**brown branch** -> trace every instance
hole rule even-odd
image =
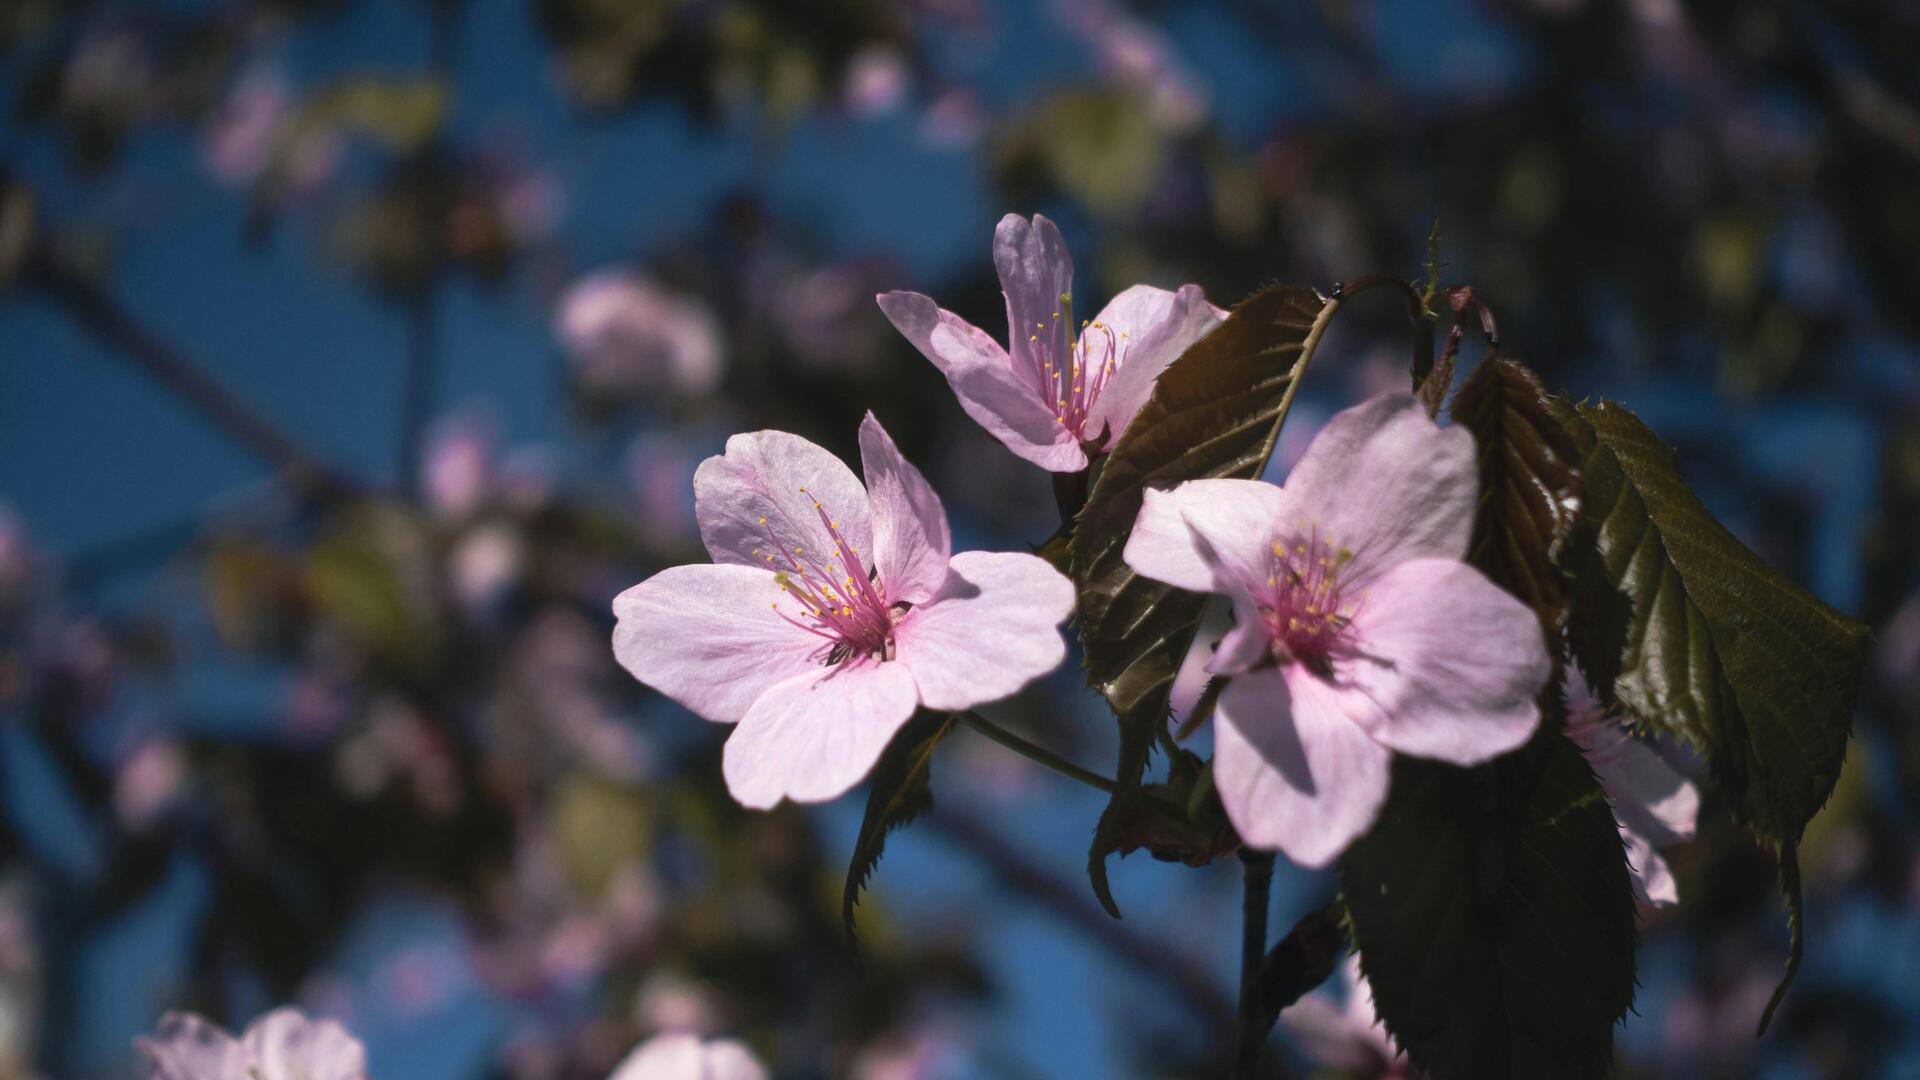
[[[259,460],[284,472],[296,490],[311,496],[354,494],[362,489],[357,482],[310,456],[299,444],[265,416],[135,320],[104,289],[42,248],[29,255],[22,281],[62,309],[95,338],[194,411],[217,430]]]
[[[1232,1075],[1237,1080],[1252,1080],[1257,1076],[1263,1048],[1272,1025],[1271,1017],[1265,1020],[1260,985],[1266,950],[1266,940],[1274,857],[1272,853],[1255,851],[1243,847],[1239,853],[1243,868],[1243,931],[1241,957],[1241,977],[1237,1027]]]

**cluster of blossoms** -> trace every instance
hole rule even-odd
[[[239,1038],[193,1014],[167,1013],[152,1035],[135,1040],[136,1049],[145,1061],[147,1080],[368,1080],[365,1046],[334,1020],[312,1020],[293,1008],[281,1008],[257,1019]],[[607,1080],[768,1080],[769,1072],[740,1042],[722,1039],[704,1041],[695,1035],[669,1032],[654,1036],[634,1049],[611,1073]]]
[[[1464,429],[1439,427],[1410,394],[1382,394],[1334,416],[1280,484],[1206,479],[1148,492],[1124,554],[1136,573],[1188,590],[1227,597],[1235,618],[1206,667],[1228,681],[1216,708],[1214,778],[1224,807],[1244,842],[1314,868],[1327,865],[1372,825],[1386,799],[1394,753],[1472,766],[1517,748],[1533,735],[1553,663],[1535,614],[1464,561],[1479,495],[1473,438]],[[865,486],[834,456],[800,437],[773,431],[739,435],[695,474],[696,517],[713,564],[669,568],[618,597],[614,652],[634,676],[711,721],[738,724],[725,749],[724,774],[733,796],[749,807],[833,799],[860,781],[916,708],[957,712],[1007,697],[1059,665],[1065,654],[1058,628],[1075,606],[1071,583],[1040,558],[1019,554],[951,553],[948,525],[938,497],[870,414],[859,431]],[[1005,217],[992,245],[1009,315],[1007,346],[918,293],[886,292],[877,301],[894,326],[943,372],[966,412],[1018,456],[1051,472],[1078,472],[1111,447],[1146,402],[1162,371],[1227,317],[1192,284],[1173,292],[1139,284],[1120,293],[1095,319],[1073,324],[1072,262],[1058,229],[1043,217]],[[1628,825],[1655,901],[1672,891],[1650,846],[1687,836],[1693,807],[1669,800]],[[1602,773],[1621,763],[1609,789],[1625,807],[1652,752],[1625,734],[1601,747],[1599,721],[1575,729]]]
[[[1215,707],[1213,778],[1222,805],[1243,843],[1311,867],[1326,867],[1372,826],[1387,798],[1395,753],[1471,766],[1516,749],[1533,737],[1554,664],[1538,617],[1465,560],[1479,497],[1474,439],[1465,429],[1438,426],[1412,394],[1383,393],[1331,417],[1281,483],[1207,478],[1146,492],[1123,556],[1138,575],[1229,601],[1234,622],[1206,657],[1205,671],[1225,682]],[[749,808],[833,800],[870,773],[897,732],[921,709],[957,714],[1013,696],[1066,659],[1061,627],[1076,608],[1073,584],[1042,557],[1020,553],[956,552],[942,500],[870,412],[858,430],[862,477],[822,447],[783,431],[738,434],[694,472],[694,518],[712,563],[669,567],[616,597],[613,654],[634,677],[707,720],[732,725],[721,767],[731,796]],[[993,244],[1011,328],[1006,347],[921,294],[894,292],[877,297],[890,321],[943,372],[966,411],[1019,457],[1052,472],[1079,473],[1116,444],[1168,365],[1227,318],[1194,287],[1125,289],[1096,318],[1074,325],[1071,262],[1058,230],[1044,218],[1005,218]],[[1673,880],[1655,848],[1691,836],[1698,794],[1648,746],[1586,699],[1576,682],[1568,729],[1613,799],[1643,902],[1672,903]],[[362,1078],[365,1052],[342,1030],[283,1009],[234,1038],[196,1018],[170,1015],[141,1047],[158,1078],[300,1075],[319,1080]],[[1286,1021],[1327,1065],[1378,1073],[1405,1068],[1376,1021],[1364,981],[1350,964],[1345,1008],[1308,998]],[[763,1077],[767,1073],[741,1045],[667,1034],[639,1047],[613,1077]],[[582,346],[620,329],[595,324],[590,296],[573,306]]]

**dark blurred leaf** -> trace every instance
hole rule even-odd
[[[947,713],[922,712],[912,719],[892,741],[872,772],[870,792],[864,817],[852,853],[843,896],[843,919],[850,940],[855,934],[855,909],[860,891],[872,873],[884,851],[887,835],[929,810],[933,804],[930,772],[933,749],[952,727],[953,717]]]
[[[1140,100],[1130,94],[1098,91],[1073,91],[1056,95],[1023,112],[1019,124],[1010,130],[998,151],[1003,169],[1033,168],[1044,173],[1061,189],[1100,213],[1118,218],[1133,213],[1159,186],[1168,149],[1166,135]]]
[[[1550,412],[1548,395],[1537,376],[1518,361],[1489,357],[1469,376],[1452,402],[1452,418],[1474,435],[1477,448],[1480,498],[1468,560],[1535,610],[1552,643],[1559,640],[1566,613],[1566,584],[1561,562],[1562,549],[1578,515],[1580,501],[1576,446]]]
[[[396,506],[371,504],[345,514],[337,526],[312,549],[304,576],[306,590],[320,617],[395,672],[418,672],[436,656],[441,644],[434,598],[428,539],[420,522],[410,513]]]
[[[1622,844],[1611,811],[1586,761],[1552,715],[1526,747],[1473,770],[1402,756],[1394,760],[1391,794],[1377,825],[1342,858],[1340,874],[1356,945],[1380,1015],[1415,1067],[1437,1078],[1601,1077],[1610,1071],[1612,1028],[1631,1005],[1634,986],[1635,910]]]
[[[1121,557],[1148,485],[1167,486],[1198,478],[1257,477],[1270,457],[1302,373],[1339,304],[1306,288],[1275,285],[1241,302],[1226,322],[1176,360],[1160,378],[1153,395],[1116,444],[1080,516],[1072,548],[1081,632],[1089,680],[1106,698],[1120,721],[1121,743],[1116,779],[1124,791],[1137,785],[1146,766],[1157,726],[1167,723],[1171,686],[1207,599],[1133,574]],[[1104,854],[1096,843],[1088,872],[1103,906],[1119,917],[1106,880]]]
[[[0,169],[0,297],[4,297],[11,289],[37,240],[36,208],[32,190],[21,180]]]
[[[1841,773],[1866,643],[1866,628],[1794,585],[1739,542],[1684,485],[1672,450],[1627,410],[1606,401],[1597,406],[1555,407],[1581,452],[1585,503],[1572,548],[1575,657],[1602,698],[1656,731],[1682,738],[1703,754],[1737,818],[1764,840],[1779,847],[1793,939],[1787,973],[1761,1021],[1762,1030],[1798,966],[1801,944],[1796,846],[1808,821],[1825,803]]]

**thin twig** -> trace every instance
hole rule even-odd
[[[22,280],[69,314],[77,323],[124,360],[188,406],[217,430],[262,462],[286,472],[295,489],[309,495],[355,494],[361,485],[309,455],[304,448],[269,419],[139,323],[93,281],[70,268],[44,248],[31,254]]]
[[[962,721],[980,733],[1007,748],[1055,772],[1112,795],[1117,788],[1113,781],[1074,764],[1066,759],[995,724],[976,712],[970,710],[954,714]]]

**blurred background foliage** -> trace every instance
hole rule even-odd
[[[1624,1075],[1911,1075],[1920,1069],[1920,731],[1920,94],[1920,9],[1902,3],[1702,0],[846,0],[12,0],[0,16],[0,1014],[0,1076],[124,1076],[132,1037],[172,1006],[239,1023],[282,1000],[341,1017],[368,1041],[377,1077],[598,1077],[639,1037],[668,1028],[741,1034],[787,1076],[1205,1075],[1221,1061],[1238,885],[1232,869],[1115,864],[1123,923],[1094,908],[1079,867],[1101,802],[964,735],[942,748],[933,817],[894,838],[865,907],[858,964],[838,931],[838,887],[862,801],[748,815],[720,787],[717,730],[644,691],[610,663],[610,597],[659,567],[702,557],[691,515],[691,469],[732,431],[780,426],[849,454],[858,417],[872,407],[944,494],[963,547],[1040,543],[1055,525],[1046,482],[987,439],[871,304],[877,290],[923,287],[984,326],[1000,318],[988,236],[1001,212],[1048,212],[1069,233],[1086,295],[1194,280],[1223,305],[1274,279],[1324,287],[1373,270],[1416,276],[1437,219],[1447,282],[1473,284],[1499,314],[1504,346],[1570,393],[1621,399],[1674,443],[1707,503],[1766,558],[1874,628],[1876,654],[1842,785],[1806,839],[1810,961],[1771,1036],[1749,1037],[1785,950],[1768,858],[1708,809],[1700,840],[1675,854],[1683,905],[1643,921],[1638,1009],[1618,1038]],[[1405,317],[1387,300],[1342,316],[1283,439],[1282,463],[1333,408],[1406,380]],[[1081,761],[1111,761],[1111,722],[1070,671],[995,713]],[[1324,902],[1331,879],[1281,868],[1281,919]],[[1282,1045],[1275,1074],[1317,1068]]]

